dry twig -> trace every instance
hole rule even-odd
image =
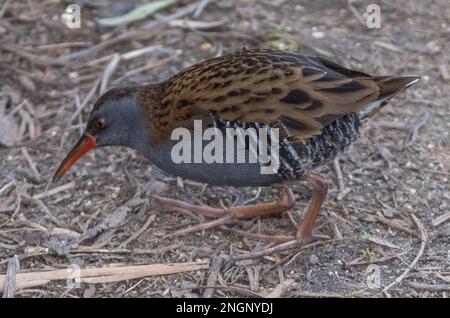
[[[420,115],[418,119],[414,124],[412,127],[407,139],[406,146],[410,146],[414,144],[415,143],[420,129],[425,126],[431,115],[428,111],[425,111],[424,114]]]
[[[218,256],[213,256],[211,260],[210,272],[207,281],[207,285],[211,287],[209,287],[204,289],[203,296],[205,298],[211,298],[213,294],[214,290],[211,286],[213,287],[216,285],[218,277],[222,267],[223,259],[220,255]]]
[[[48,191],[45,191],[38,194],[32,196],[32,199],[40,199],[48,197],[58,193],[62,191],[65,191],[70,189],[74,187],[76,182],[72,181],[65,184],[54,188]]]
[[[16,277],[17,273],[20,269],[20,265],[18,257],[16,255],[8,261],[7,273],[4,277],[3,298],[14,298],[17,286],[16,285]],[[0,285],[1,287],[1,282]]]
[[[28,152],[27,148],[23,147],[21,147],[21,150],[23,155],[27,161],[31,169],[39,181],[41,178],[41,176],[38,170],[37,169],[35,164]]]
[[[443,214],[432,220],[432,224],[435,228],[436,227],[445,222],[449,220],[450,220],[450,212],[446,212],[448,213]]]
[[[120,266],[96,268],[86,268],[78,270],[79,278],[80,283],[107,283],[153,276],[166,275],[208,269],[209,265],[208,261],[202,261],[200,262],[165,264],[138,265],[132,266]],[[44,285],[52,281],[69,280],[74,278],[74,272],[66,269],[25,273],[18,273],[16,276],[16,288],[20,289]],[[3,291],[5,287],[6,275],[0,275],[0,291]]]
[[[339,160],[340,159],[336,157],[333,161],[333,167],[338,183],[339,192],[341,193],[343,192],[345,188],[342,171],[340,165]]]
[[[428,239],[427,233],[424,227],[417,217],[413,214],[411,214],[411,216],[418,229],[419,233],[420,231],[420,236],[421,244],[417,254],[415,258],[412,262],[404,271],[400,276],[396,278],[393,282],[383,289],[383,291],[386,295],[390,295],[387,292],[394,286],[400,283],[408,274],[415,266],[421,257],[425,249]]]
[[[119,245],[119,249],[124,248],[131,242],[137,238],[143,233],[145,232],[151,223],[155,220],[156,216],[155,214],[151,214],[141,229],[140,229],[132,235],[129,238]]]
[[[450,291],[450,285],[448,284],[434,284],[434,285],[416,282],[409,282],[409,286],[413,287],[412,288],[431,291],[437,292],[444,291]]]
[[[411,229],[407,227],[404,226],[398,222],[394,220],[391,220],[382,215],[380,212],[377,212],[376,216],[375,214],[374,216],[375,220],[388,226],[404,232],[410,234],[414,236],[419,237],[419,235]]]

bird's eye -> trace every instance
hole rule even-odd
[[[106,127],[106,123],[104,118],[103,118],[100,117],[95,119],[95,124],[96,128],[101,129],[107,128]]]

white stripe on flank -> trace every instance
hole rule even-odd
[[[385,99],[381,100],[377,100],[369,104],[365,109],[361,110],[359,114],[361,119],[365,117],[369,114],[375,109],[379,107],[385,100]]]
[[[283,165],[284,166],[289,170],[292,172],[294,171],[294,170],[284,158],[280,157],[280,160]]]
[[[287,147],[289,151],[293,158],[297,161],[299,160],[298,154],[297,153],[291,144],[288,140],[285,140],[284,143]]]
[[[405,88],[407,88],[412,85],[418,82],[420,78],[416,78],[416,79],[406,85],[405,84]]]
[[[377,100],[371,103],[364,109],[359,113],[361,119],[365,117],[369,114],[375,109],[379,108],[382,103],[386,101],[387,101],[394,96],[397,92],[393,94],[392,94],[381,100]],[[402,88],[399,91],[409,87],[414,84],[418,82],[420,78],[416,78],[407,84]]]

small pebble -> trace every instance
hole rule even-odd
[[[314,31],[313,30],[312,35],[315,39],[323,39],[325,36],[324,32],[318,31]]]
[[[314,254],[313,253],[310,257],[309,261],[311,265],[316,265],[319,261],[318,257]]]
[[[201,44],[200,48],[205,51],[210,50],[212,48],[212,44],[208,42],[204,42],[206,43]]]

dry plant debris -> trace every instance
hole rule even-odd
[[[449,297],[450,280],[450,141],[449,78],[450,8],[446,0],[433,1],[433,11],[427,2],[400,0],[382,2],[382,25],[380,29],[369,29],[364,25],[366,8],[372,1],[328,1],[210,0],[157,1],[165,4],[155,12],[142,15],[142,1],[133,0],[121,5],[81,5],[82,25],[80,29],[68,29],[59,18],[68,4],[63,0],[42,1],[4,1],[0,7],[0,284],[4,297],[201,297]],[[124,148],[98,149],[80,162],[60,185],[47,185],[57,164],[80,133],[92,104],[100,93],[114,86],[133,85],[160,81],[201,60],[244,48],[276,48],[323,56],[353,68],[376,74],[422,75],[421,84],[395,100],[374,120],[361,138],[330,167],[323,167],[320,172],[334,181],[316,231],[331,239],[287,251],[279,251],[270,255],[259,255],[268,235],[286,232],[301,218],[311,193],[301,182],[293,187],[298,203],[288,216],[262,218],[224,225],[220,229],[173,238],[170,234],[197,222],[189,213],[165,211],[152,201],[150,193],[164,192],[164,196],[220,207],[274,200],[276,189],[237,189],[206,186],[166,175],[148,165],[140,155]],[[85,276],[80,288],[66,289],[66,269],[76,264]],[[118,27],[99,27],[98,20],[125,16],[134,10],[140,14]],[[369,286],[367,271],[370,265],[379,266],[380,287]],[[250,252],[261,257],[253,261],[238,257]],[[108,283],[92,285],[86,281]],[[280,242],[292,239],[279,236]]]

